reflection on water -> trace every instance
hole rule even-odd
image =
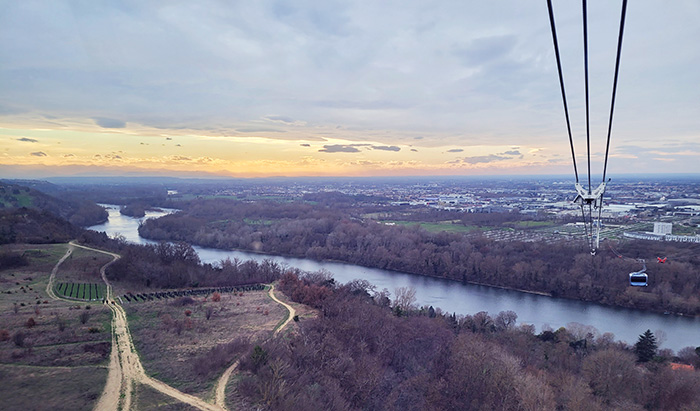
[[[327,270],[338,282],[343,283],[356,279],[366,279],[379,290],[387,289],[392,293],[399,287],[414,287],[419,305],[431,305],[449,313],[468,314],[484,311],[494,315],[501,311],[512,310],[518,314],[518,322],[532,324],[540,331],[545,325],[556,329],[571,323],[590,324],[602,333],[611,331],[618,339],[631,343],[635,342],[640,334],[649,329],[653,331],[662,330],[668,338],[660,347],[677,351],[683,347],[700,345],[700,320],[687,317],[649,313],[628,309],[606,307],[595,304],[549,297],[490,287],[463,284],[445,280],[332,262],[319,262],[305,259],[263,255],[238,251],[219,250],[194,246],[203,262],[216,263],[227,258],[243,260],[253,259],[259,261],[270,259],[281,264],[307,271]],[[143,220],[121,215],[118,206],[109,206],[109,219],[107,223],[89,228],[98,231],[105,231],[109,236],[119,233],[129,241],[140,244],[153,243],[138,236],[138,225]],[[174,210],[165,210],[161,212],[147,212],[146,218],[159,217]]]

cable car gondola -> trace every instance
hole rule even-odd
[[[629,280],[631,286],[648,286],[648,275],[645,273],[646,269],[646,263],[642,260],[644,265],[643,269],[637,272],[633,272],[629,274]]]

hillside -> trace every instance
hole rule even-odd
[[[41,185],[42,190],[48,190],[62,196],[62,198],[58,198],[28,186],[15,184],[7,181],[0,181],[0,209],[11,209],[24,207],[37,210],[46,211],[54,215],[65,219],[72,224],[79,226],[90,226],[106,221],[107,213],[104,209],[93,202],[80,197],[62,195],[60,187],[54,187],[50,190],[50,183],[45,183]]]

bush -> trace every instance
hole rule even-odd
[[[26,337],[24,333],[20,331],[16,333],[15,333],[12,338],[15,345],[19,347],[23,347],[24,345],[25,337]]]
[[[88,321],[90,317],[90,313],[86,311],[82,311],[84,312],[81,312],[80,316],[79,316],[81,324],[86,324]]]
[[[211,297],[213,302],[220,302],[221,298],[221,294],[217,292],[214,292]]]
[[[192,312],[191,310],[185,310],[184,314],[188,317],[191,316]]]
[[[175,306],[180,307],[188,305],[191,305],[195,303],[195,300],[190,297],[180,297],[173,301],[172,305]]]
[[[6,341],[10,339],[10,335],[8,330],[4,329],[3,329],[1,330],[0,331],[0,341],[2,342]]]
[[[31,328],[35,326],[36,324],[36,322],[33,317],[31,317],[26,321],[25,325],[27,328]]]

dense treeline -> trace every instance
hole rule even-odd
[[[443,314],[433,309],[392,310],[385,295],[374,292],[371,286],[361,281],[337,287],[322,275],[300,276],[287,273],[281,280],[280,288],[292,298],[319,307],[319,317],[300,321],[297,333],[256,345],[241,360],[241,369],[249,372],[239,383],[238,390],[248,401],[266,409],[284,410],[307,409],[345,410],[359,409],[417,410],[472,409],[495,410],[537,410],[556,409],[579,410],[624,409],[697,409],[700,405],[700,378],[696,372],[671,369],[669,352],[655,352],[652,361],[641,363],[635,351],[609,334],[598,335],[594,329],[572,324],[568,328],[534,334],[534,328],[526,325],[515,327],[515,314],[507,312],[494,317],[483,312],[463,317]],[[691,348],[682,350],[680,361],[697,364],[700,357]]]
[[[495,242],[482,237],[443,232],[431,233],[415,227],[388,226],[328,207],[317,207],[302,203],[249,203],[221,200],[202,200],[191,203],[187,210],[155,220],[147,220],[138,231],[142,236],[157,240],[184,241],[204,246],[226,249],[234,248],[323,260],[337,260],[365,266],[444,278],[464,282],[472,282],[546,293],[556,296],[648,310],[669,311],[694,315],[700,313],[700,259],[697,245],[637,241],[616,245],[618,251],[629,258],[618,258],[611,252],[602,251],[593,259],[585,249],[582,241],[573,245],[564,243],[558,244],[507,242]],[[668,263],[649,265],[650,286],[645,288],[629,287],[628,273],[642,269],[636,258],[655,260],[658,255],[672,255]],[[504,217],[509,222],[512,214]]]
[[[275,263],[267,260],[261,263],[250,260],[243,262],[236,260],[224,260],[219,265],[201,264],[196,252],[190,245],[183,243],[162,243],[157,245],[129,246],[120,249],[121,258],[109,267],[107,273],[110,278],[119,281],[134,282],[148,287],[171,288],[194,287],[215,287],[262,283],[269,283],[279,278],[284,269]]]

